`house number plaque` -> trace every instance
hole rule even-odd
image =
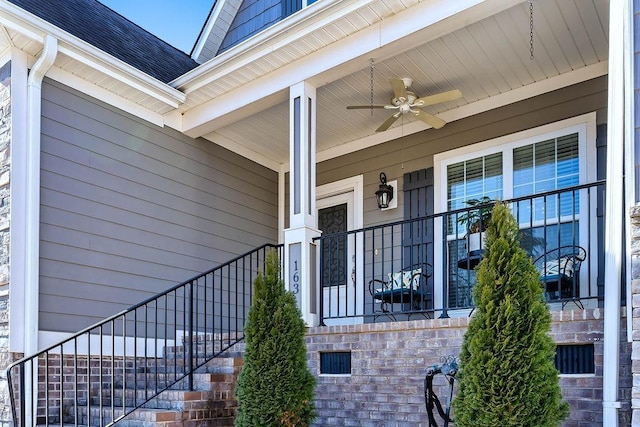
[[[299,308],[302,307],[301,292],[301,270],[300,272],[301,264],[301,243],[294,243],[289,246],[289,288],[294,294]]]

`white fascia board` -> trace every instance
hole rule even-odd
[[[106,53],[101,50],[83,42],[85,46],[79,47],[69,44],[61,44],[59,49],[60,53],[78,61],[106,75],[126,84],[134,89],[138,90],[174,108],[176,108],[186,101],[186,95],[179,91],[140,71],[134,67]]]
[[[498,108],[540,95],[564,88],[581,82],[606,75],[608,71],[608,62],[604,61],[593,65],[541,81],[444,112],[437,115],[446,121],[451,122],[475,115],[489,110]],[[423,131],[430,128],[422,122],[417,120],[406,124],[392,128],[384,132],[373,134],[367,137],[319,152],[316,157],[317,162],[328,160],[399,138]],[[289,170],[287,165],[285,170]]]
[[[357,70],[358,63],[344,66],[354,59],[368,57],[375,51],[377,60],[392,56],[433,39],[520,3],[520,0],[497,0],[493,2],[478,0],[450,2],[422,2],[375,25],[371,26],[276,70],[184,113],[183,118],[183,131],[193,137],[208,133],[247,116],[243,107],[279,91],[287,90],[290,86],[306,79],[316,86],[329,79],[327,73],[332,72],[330,79],[337,79]],[[274,45],[259,51],[250,50],[236,55],[236,59],[231,59],[215,68],[211,68],[206,75],[194,75],[193,80],[180,86],[181,80],[172,82],[189,94],[193,87],[199,88],[203,82],[207,83],[234,71],[246,61],[251,62],[274,50]],[[190,73],[198,72],[214,63],[210,61]],[[299,37],[293,35],[285,36],[286,44]],[[324,19],[313,28],[329,24],[328,19]],[[337,19],[333,14],[331,21]],[[206,82],[198,77],[206,78]],[[224,54],[214,60],[222,58]]]
[[[211,11],[210,15],[205,23],[201,32],[195,44],[191,57],[192,59],[197,60],[214,27],[216,22],[219,18],[220,13],[224,6],[227,2],[227,0],[214,0],[213,10]]]
[[[138,90],[175,108],[186,101],[186,95],[180,91],[146,74],[134,67],[112,56],[36,16],[8,2],[0,2],[0,24],[18,32],[40,43],[44,42],[45,35],[49,34],[59,40],[59,52],[79,61],[84,64],[108,75]]]

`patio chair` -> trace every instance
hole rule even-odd
[[[380,301],[380,310],[374,312],[374,323],[379,316],[384,315],[396,321],[395,313],[404,313],[408,314],[408,320],[414,314],[421,314],[430,319],[430,317],[427,311],[428,305],[432,298],[427,279],[433,275],[433,267],[427,263],[406,267],[399,271],[392,273],[388,273],[384,279],[374,279],[369,282],[369,290],[374,300]],[[405,304],[410,304],[409,311],[404,310]],[[397,306],[400,310],[391,310]]]
[[[562,308],[572,299],[581,309],[583,307],[580,301],[575,299],[579,297],[579,276],[581,264],[586,258],[587,254],[584,248],[577,245],[560,246],[547,252],[535,259],[534,264],[540,273],[541,281],[543,284],[546,296],[548,301],[559,300],[563,300]]]

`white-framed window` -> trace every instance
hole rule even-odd
[[[534,195],[596,181],[596,116],[594,112],[438,154],[434,156],[435,212],[446,212],[467,207],[467,200],[484,198],[505,200]],[[522,228],[529,230],[532,237],[549,242],[546,247],[530,248],[532,257],[549,250],[548,244],[563,245],[571,243],[579,244],[594,236],[588,231],[593,225],[579,219],[589,217],[584,210],[596,207],[581,193],[567,193],[559,196],[538,198],[529,203],[520,203],[511,207]],[[447,239],[448,254],[436,254],[436,258],[457,259],[463,255],[466,229],[458,226],[454,218],[449,218],[447,226],[436,238]],[[449,262],[448,280],[457,286],[466,281],[467,289],[458,294],[449,295],[449,301],[463,307],[471,303],[468,295],[473,283],[472,272],[461,274],[455,262]]]
[[[492,140],[482,142],[435,155],[434,160],[436,190],[441,192],[435,196],[437,209],[441,212],[464,207],[466,200],[486,196],[504,200],[572,186],[577,184],[595,181],[596,150],[595,143],[596,130],[595,113],[591,113]]]

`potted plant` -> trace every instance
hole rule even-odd
[[[470,209],[462,214],[458,217],[458,223],[466,227],[467,233],[468,251],[471,252],[481,249],[482,245],[481,240],[483,232],[487,230],[491,216],[493,207],[495,200],[487,196],[470,199],[465,202]]]

